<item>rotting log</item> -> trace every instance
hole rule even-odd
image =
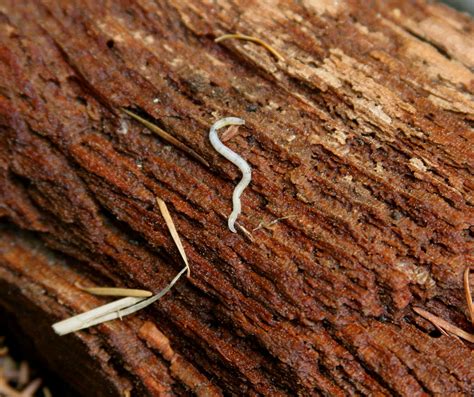
[[[85,396],[223,395],[473,395],[473,344],[440,332],[412,309],[421,308],[472,334],[463,285],[463,272],[472,257],[473,221],[474,21],[440,4],[417,1],[192,1],[1,1],[0,5],[0,305],[3,315],[23,333],[46,365]],[[191,277],[182,279],[162,300],[135,315],[62,337],[55,335],[50,324],[108,301],[79,290],[74,284],[119,286],[159,291],[183,266],[156,203],[156,196],[167,202],[191,263]],[[242,197],[243,211],[237,222],[252,234],[232,233],[226,228],[233,189],[241,173],[212,149],[207,136],[210,125],[225,115],[241,117],[247,122],[226,144],[251,164],[254,178]],[[162,140],[120,110],[126,108],[153,122],[200,155],[209,167]],[[281,61],[256,43],[228,39],[215,44],[216,37],[233,32],[257,36],[285,57]]]

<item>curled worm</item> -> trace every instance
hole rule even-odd
[[[209,137],[210,141],[215,150],[239,168],[242,173],[242,179],[235,188],[233,194],[233,210],[228,219],[228,227],[232,232],[237,233],[234,225],[237,218],[241,211],[241,206],[240,197],[245,188],[247,187],[251,180],[251,169],[248,163],[244,159],[224,145],[219,139],[217,134],[217,130],[229,125],[241,125],[245,124],[245,120],[235,117],[227,117],[219,120],[210,127]]]

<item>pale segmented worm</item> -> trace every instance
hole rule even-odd
[[[236,230],[234,226],[236,220],[241,211],[241,206],[240,197],[245,188],[247,187],[251,180],[251,168],[245,160],[227,147],[220,141],[216,130],[229,125],[241,125],[245,124],[245,120],[235,117],[227,117],[219,120],[210,127],[209,137],[210,141],[215,150],[239,168],[242,173],[242,179],[235,188],[233,194],[233,210],[228,219],[228,227],[232,232],[236,233]]]

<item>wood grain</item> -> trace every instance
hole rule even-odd
[[[72,366],[64,354],[72,344],[94,365],[96,394],[119,396],[128,389],[135,395],[384,395],[468,395],[474,393],[472,345],[436,334],[434,326],[411,310],[416,305],[472,334],[463,288],[463,272],[473,255],[473,221],[474,21],[440,4],[418,1],[186,1],[6,1],[0,4],[0,218],[0,308],[26,328],[41,317],[44,333],[49,324],[107,301],[74,288],[75,281],[159,291],[183,266],[156,203],[157,196],[167,203],[191,265],[191,278],[179,282],[169,295],[133,318],[115,321],[64,339],[49,334],[47,342],[34,334],[43,359],[84,395],[91,395],[78,380],[92,369],[86,365]],[[238,116],[247,122],[227,145],[250,163],[254,179],[243,195],[239,223],[252,233],[252,242],[243,233],[231,234],[226,224],[239,171],[214,151],[208,140],[208,129],[219,117]],[[119,109],[131,109],[185,144],[211,165],[207,167],[165,142]],[[285,58],[277,61],[263,46],[235,39],[214,43],[215,38],[233,32],[261,38]],[[35,308],[30,320],[16,310]],[[270,227],[257,227],[281,219]]]

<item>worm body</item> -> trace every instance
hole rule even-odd
[[[251,168],[245,160],[227,147],[220,141],[217,134],[217,130],[229,125],[241,125],[245,124],[245,120],[235,117],[227,117],[219,120],[211,126],[209,136],[210,141],[215,150],[239,168],[242,173],[242,179],[235,188],[233,194],[233,210],[228,219],[228,227],[232,232],[237,233],[234,225],[237,218],[241,211],[241,206],[240,197],[245,188],[247,187],[251,180]]]

